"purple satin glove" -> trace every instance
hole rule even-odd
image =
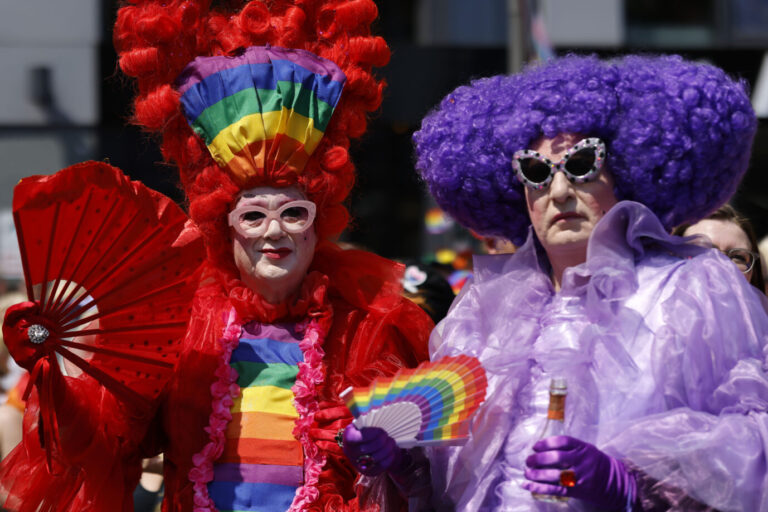
[[[344,430],[342,439],[344,452],[358,472],[367,476],[375,476],[387,471],[397,471],[403,463],[404,458],[402,449],[398,447],[393,439],[382,428],[364,428],[360,431],[351,423]]]
[[[636,509],[637,487],[635,476],[627,470],[622,462],[604,453],[594,446],[578,439],[566,436],[553,436],[538,441],[533,447],[534,453],[526,459],[525,478],[530,480],[522,484],[524,488],[534,493],[561,496],[567,496],[587,501],[603,509],[613,511],[631,511]],[[571,487],[561,486],[561,474],[567,468],[575,473],[575,484]]]

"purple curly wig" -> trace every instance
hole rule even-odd
[[[529,147],[539,137],[569,132],[599,137],[607,144],[607,165],[614,178],[616,198],[641,202],[653,211],[666,227],[703,217],[726,201],[734,192],[747,166],[757,122],[743,82],[732,81],[720,68],[686,61],[678,56],[630,56],[606,62],[593,56],[566,56],[527,69],[517,75],[483,78],[454,90],[423,121],[421,129],[413,135],[417,152],[417,167],[439,205],[462,224],[480,233],[506,237],[518,245],[524,242],[529,224],[522,184],[517,179],[510,163],[513,152]]]

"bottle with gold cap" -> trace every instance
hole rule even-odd
[[[549,403],[547,417],[540,434],[538,440],[553,436],[566,435],[565,428],[565,405],[567,393],[567,382],[565,378],[553,378],[551,381],[549,395]],[[555,503],[560,503],[568,501],[568,497],[531,493],[534,498],[541,501]],[[561,485],[568,486],[573,486],[575,483],[575,476],[573,471],[569,470],[565,470],[561,472],[560,480]]]

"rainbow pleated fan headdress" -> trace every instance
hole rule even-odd
[[[357,428],[376,427],[384,429],[401,448],[431,445],[462,444],[466,441],[469,431],[471,417],[484,400],[487,382],[484,370],[476,358],[464,355],[453,357],[445,357],[433,362],[423,363],[414,369],[403,369],[391,377],[377,378],[367,387],[349,388],[342,393],[341,397],[355,418],[354,423]]]
[[[183,71],[176,83],[185,115],[191,127],[205,142],[214,160],[229,171],[235,181],[242,185],[255,177],[287,169],[300,174],[321,140],[342,92],[346,77],[336,64],[304,50],[265,46],[255,46],[234,57],[220,56],[195,58]]]

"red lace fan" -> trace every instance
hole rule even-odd
[[[183,211],[168,198],[128,179],[119,169],[101,162],[86,162],[64,169],[51,176],[37,176],[23,179],[14,189],[13,210],[29,300],[39,301],[41,312],[52,329],[29,328],[30,340],[47,344],[47,364],[54,365],[58,357],[63,373],[86,372],[122,400],[142,407],[157,396],[170,375],[178,356],[204,251],[200,238],[183,245],[175,243],[187,220]]]

